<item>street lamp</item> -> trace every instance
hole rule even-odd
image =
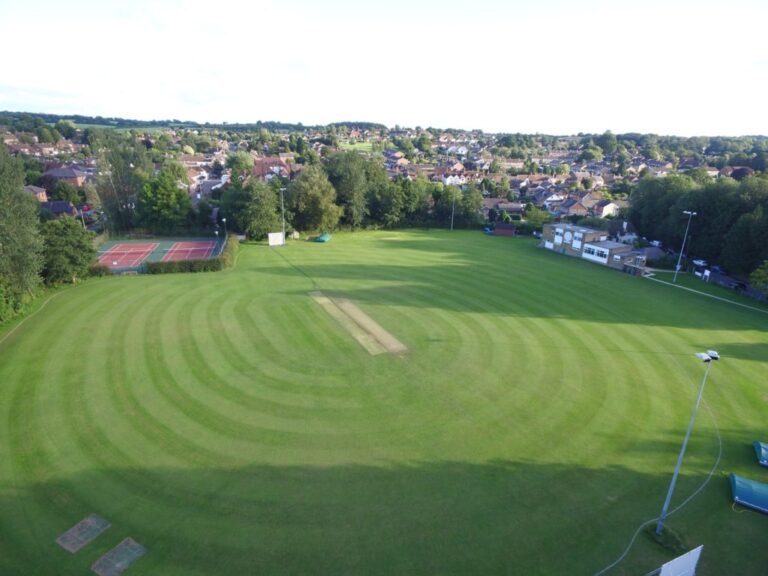
[[[676,283],[677,276],[679,272],[681,265],[681,261],[684,251],[689,228],[691,223],[692,217],[698,214],[695,212],[686,210],[682,213],[688,215],[688,221],[685,232],[682,246],[680,252],[673,279],[673,283]]]
[[[227,225],[226,227],[227,220],[226,218],[222,218],[222,220],[224,227],[224,237],[226,241],[227,235]]]
[[[695,353],[697,357],[708,365],[707,366],[699,390],[695,405],[681,449],[669,488],[655,532],[657,536],[662,533],[666,517],[676,483],[694,423],[702,396],[709,371],[713,360],[720,360],[719,354],[713,350],[709,350],[706,352]]]
[[[217,230],[214,231],[216,238],[216,243],[218,244],[219,231]]]
[[[284,199],[284,191],[287,189],[284,187],[279,188],[280,194],[281,209],[282,221],[282,240],[283,244],[286,244],[285,231],[285,222]]]

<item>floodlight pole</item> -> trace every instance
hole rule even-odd
[[[657,536],[662,534],[665,521],[676,483],[684,457],[702,396],[710,368],[713,360],[719,359],[719,355],[715,352],[711,351],[699,356],[707,365],[699,390],[695,405],[681,449],[678,458],[672,478],[655,532]]]
[[[685,232],[684,237],[683,243],[681,248],[673,279],[673,283],[675,283],[681,266],[681,261],[684,251],[688,233],[691,222],[692,217],[697,215],[697,213],[693,211],[683,211],[683,214],[688,214],[688,221]]]

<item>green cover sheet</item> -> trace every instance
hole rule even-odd
[[[731,488],[734,502],[745,506],[750,507],[768,514],[768,485],[731,474],[730,477]]]
[[[759,463],[764,466],[768,466],[768,444],[763,443],[758,441],[754,441],[753,445]]]

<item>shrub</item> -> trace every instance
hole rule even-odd
[[[209,259],[202,259],[159,262],[146,262],[143,267],[144,272],[151,274],[189,273],[219,271],[231,267],[234,263],[239,246],[239,242],[236,235],[230,234],[222,252],[219,256]]]
[[[94,264],[89,267],[88,275],[92,277],[99,277],[108,276],[112,274],[111,269],[107,266],[99,264]]]
[[[217,259],[221,260],[221,269],[229,268],[234,265],[239,247],[239,240],[235,234],[229,234],[226,240],[226,243],[222,252]]]
[[[654,268],[668,270],[674,270],[674,269],[678,260],[674,257],[669,255],[664,255],[657,259],[653,259],[648,261],[648,266]]]

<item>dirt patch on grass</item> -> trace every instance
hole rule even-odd
[[[91,567],[92,571],[101,576],[119,576],[123,572],[136,560],[146,553],[146,549],[140,544],[131,538],[125,538],[120,544],[98,559]]]
[[[370,334],[390,353],[401,353],[407,351],[407,347],[350,301],[346,299],[337,299],[337,306],[365,331]]]
[[[341,298],[333,300],[319,292],[311,292],[310,296],[344,327],[370,354],[375,355],[386,353],[402,353],[407,351],[407,347],[398,340],[349,300]]]
[[[103,518],[95,514],[91,514],[56,539],[56,542],[63,548],[69,552],[74,554],[94,539],[111,526],[109,522]]]

